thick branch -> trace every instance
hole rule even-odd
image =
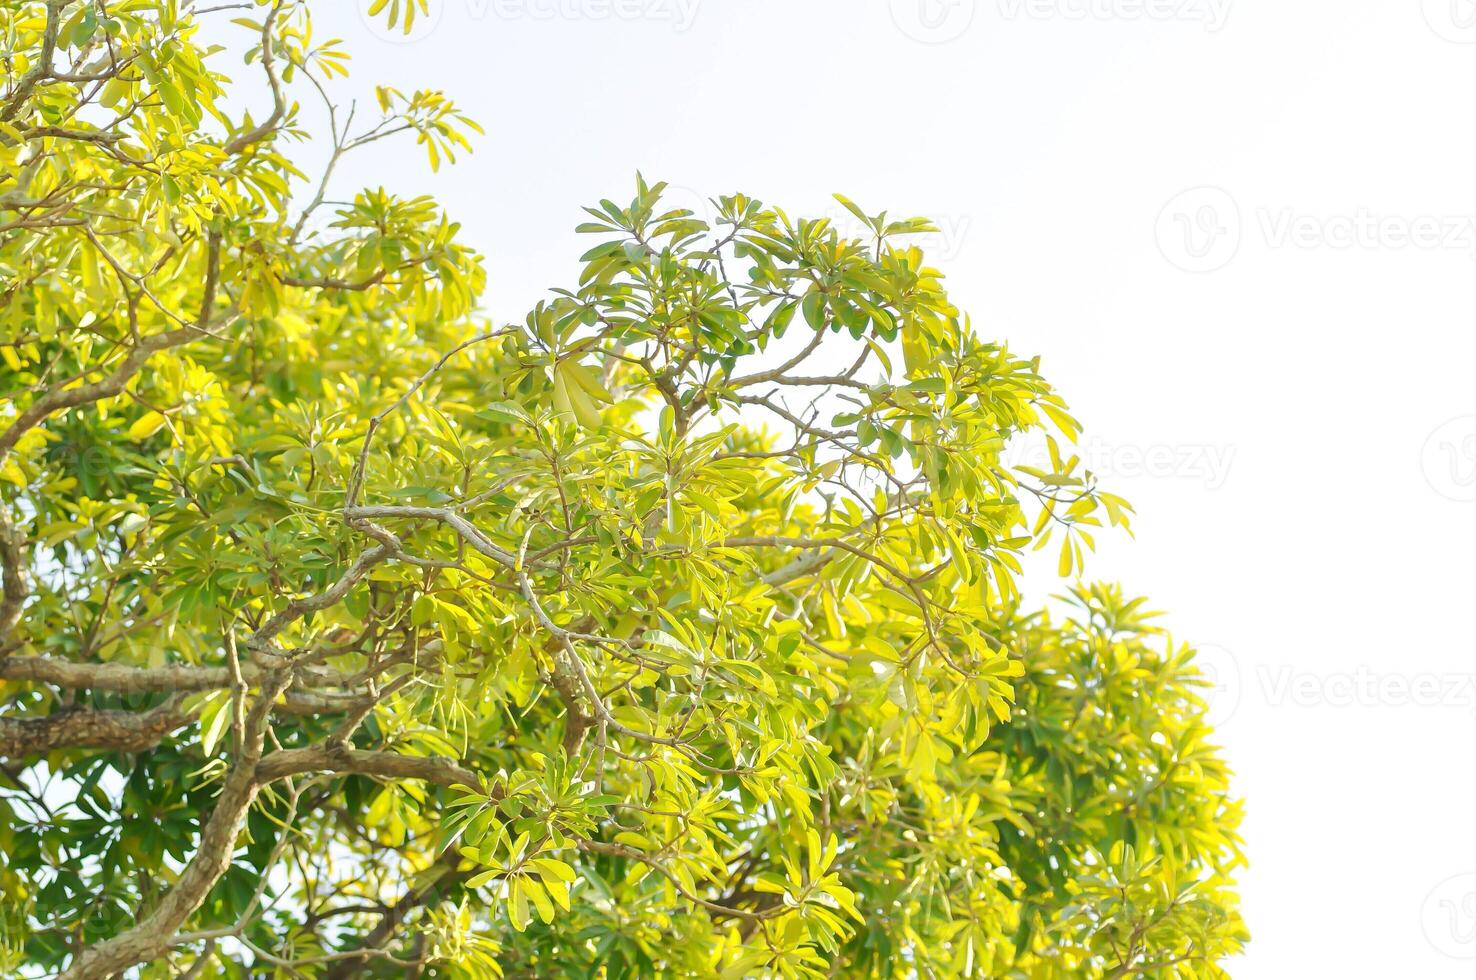
[[[62,688],[112,691],[132,694],[186,692],[230,688],[232,681],[229,668],[180,664],[149,668],[116,663],[82,663],[40,656],[12,656],[0,659],[0,679],[50,684]],[[323,687],[346,685],[350,679],[336,672],[299,670],[293,677],[294,686]],[[262,680],[262,671],[250,662],[242,664],[243,680],[253,686]]]
[[[785,585],[818,571],[833,559],[834,555],[828,552],[818,552],[795,560],[761,577],[764,583],[776,587]]]
[[[80,709],[67,710],[38,718],[0,717],[0,758],[20,758],[66,748],[92,748],[136,752],[154,747],[168,734],[193,721],[198,712],[182,710],[182,698],[173,698],[159,706],[144,712]]]
[[[0,596],[0,643],[8,638],[20,620],[23,605],[29,593],[29,586],[27,574],[28,563],[24,536],[9,520],[4,511],[0,508],[0,573],[3,577],[3,592]]]
[[[182,694],[152,709],[142,711],[78,708],[68,708],[43,717],[19,718],[0,716],[0,759],[9,758],[19,759],[61,749],[85,748],[112,751],[141,752],[155,747],[167,736],[196,720],[199,710],[181,711]],[[320,715],[361,711],[373,704],[372,696],[347,696],[335,698],[309,693],[290,693],[271,708],[275,714],[296,715]]]
[[[272,704],[287,682],[274,677],[258,698],[246,723],[244,744],[236,745],[236,758],[225,779],[213,813],[203,829],[195,855],[155,909],[129,929],[79,954],[57,980],[107,980],[134,964],[159,958],[167,952],[178,929],[204,900],[209,891],[229,867],[239,832],[258,789],[256,770],[261,758],[266,726]]]
[[[393,779],[415,779],[446,786],[462,785],[476,789],[480,784],[477,774],[448,759],[405,756],[393,753],[318,746],[310,748],[281,750],[271,753],[261,760],[256,770],[257,781],[264,783],[307,772],[329,772],[378,776]]]

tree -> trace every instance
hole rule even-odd
[[[1226,768],[1209,744],[1193,655],[1116,588],[1068,584],[1070,601],[1032,612],[1016,589],[1024,552],[1049,545],[1074,579],[1099,527],[1126,524],[1131,512],[1069,454],[1078,426],[1032,361],[979,338],[908,237],[931,226],[847,207],[857,230],[791,217],[742,194],[717,198],[713,222],[661,205],[662,185],[639,181],[632,201],[587,208],[590,247],[576,288],[555,291],[520,324],[495,326],[480,315],[481,261],[433,201],[373,189],[332,201],[329,178],[340,157],[402,134],[424,144],[433,167],[467,149],[471,124],[443,94],[380,89],[374,121],[331,100],[346,54],[313,34],[304,2],[260,0],[238,20],[261,118],[235,110],[203,26],[231,14],[178,0],[44,0],[0,8],[6,79],[0,104],[0,850],[0,971],[23,976],[748,976],[1212,977],[1245,940],[1229,877],[1241,859]],[[1033,433],[1049,439],[1049,467],[1012,466],[1006,446]],[[327,165],[311,182],[293,164],[314,128]],[[377,13],[406,24],[424,0],[380,2]],[[321,100],[321,127],[298,105],[298,94]]]

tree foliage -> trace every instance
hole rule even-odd
[[[0,971],[27,976],[755,976],[1214,977],[1246,938],[1231,889],[1240,812],[1206,728],[1193,657],[1116,588],[1076,585],[1052,611],[1027,609],[1016,586],[1025,552],[1050,546],[1064,578],[1076,579],[1098,530],[1132,514],[1069,454],[1078,427],[1036,363],[978,335],[908,238],[931,227],[845,204],[856,224],[800,219],[739,193],[714,200],[715,221],[663,205],[661,183],[587,209],[581,272],[518,323],[497,325],[480,313],[482,263],[434,201],[376,188],[330,197],[337,160],[396,136],[416,139],[434,167],[465,150],[474,125],[441,93],[379,90],[374,119],[333,101],[347,57],[292,0],[210,9],[183,0],[26,0],[0,9],[0,565]],[[1006,447],[1033,434],[1049,439],[1049,467],[1012,466]],[[295,165],[312,131],[325,166],[311,179]],[[424,5],[408,0],[375,9],[400,24]],[[244,53],[246,80],[232,87],[225,56]]]

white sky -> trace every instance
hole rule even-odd
[[[845,192],[868,209],[935,216],[945,230],[932,247],[958,301],[985,334],[1037,354],[1088,428],[1085,448],[1139,511],[1137,541],[1111,536],[1089,570],[1152,597],[1182,637],[1204,644],[1225,681],[1214,710],[1249,809],[1243,903],[1255,940],[1236,977],[1470,977],[1476,955],[1476,791],[1470,747],[1476,740],[1472,584],[1476,499],[1476,417],[1476,399],[1472,288],[1476,286],[1476,113],[1476,4],[1469,0],[459,0],[432,0],[443,12],[411,43],[390,43],[359,19],[367,0],[320,4],[318,29],[346,39],[356,74],[336,92],[366,98],[371,83],[445,88],[489,131],[473,157],[431,178],[419,148],[402,143],[343,165],[339,195],[365,183],[438,196],[490,261],[489,311],[514,320],[549,287],[574,282],[581,203],[630,197],[635,170],[689,189],[688,199],[740,190],[796,213],[835,213],[831,191]]]

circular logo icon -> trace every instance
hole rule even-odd
[[[1234,258],[1239,249],[1241,237],[1241,218],[1238,204],[1230,193],[1218,187],[1205,186],[1184,191],[1169,201],[1159,214],[1155,229],[1155,236],[1160,253],[1174,266],[1191,273],[1209,273],[1222,268]]]
[[[940,44],[954,40],[966,33],[973,21],[976,13],[976,0],[890,0],[890,10],[893,21],[902,32],[914,40],[929,44]]]
[[[1421,912],[1422,927],[1427,941],[1442,954],[1455,959],[1476,959],[1476,873],[1465,873],[1446,879],[1429,892],[1424,901]]]
[[[1240,705],[1243,689],[1240,665],[1237,658],[1227,648],[1214,644],[1196,645],[1193,665],[1203,677],[1204,686],[1197,687],[1199,695],[1206,705],[1204,720],[1209,727],[1217,729],[1229,722]]]
[[[355,0],[355,6],[361,21],[368,32],[381,41],[393,44],[408,44],[420,41],[435,31],[444,12],[447,0],[387,0]]]
[[[1422,449],[1421,461],[1425,478],[1432,488],[1449,499],[1464,502],[1476,501],[1476,416],[1464,416],[1446,422],[1429,435]]]
[[[1421,5],[1426,22],[1437,35],[1448,41],[1465,44],[1476,43],[1476,0],[1422,0]]]

